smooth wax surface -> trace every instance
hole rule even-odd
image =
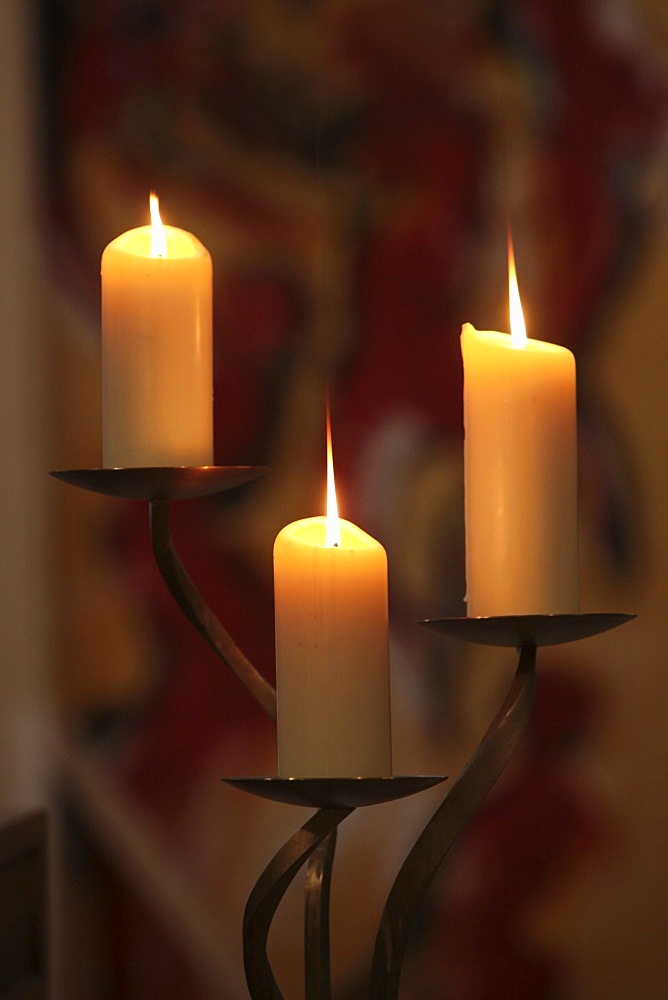
[[[181,229],[166,225],[167,257],[151,257],[151,225],[127,231],[107,246],[102,257],[103,466],[107,467],[200,466],[213,464],[212,274],[210,254],[195,236]]]
[[[358,527],[341,518],[341,546],[325,547],[325,517],[314,517],[289,524],[276,536],[274,554],[279,774],[284,777],[387,777],[392,773],[391,744],[387,574],[387,558],[382,546]]]
[[[576,378],[574,356],[566,348],[530,339],[522,349],[512,348],[510,335],[494,332],[479,332],[466,323],[460,335],[464,366],[465,493],[467,615],[476,616],[577,613],[578,605]]]

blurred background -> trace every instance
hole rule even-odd
[[[220,783],[223,775],[276,773],[275,730],[182,618],[152,564],[146,505],[87,494],[49,479],[48,470],[101,465],[99,260],[107,242],[148,219],[148,192],[158,191],[164,221],[191,231],[210,249],[214,264],[216,462],[267,465],[266,477],[227,495],[175,505],[174,532],[183,560],[209,602],[262,674],[273,681],[272,544],[284,523],[323,511],[325,380],[329,380],[340,511],[383,542],[389,557],[395,773],[458,773],[496,710],[514,670],[514,658],[427,634],[418,620],[464,613],[461,324],[507,331],[506,229],[510,219],[528,335],[569,346],[578,364],[582,611],[637,611],[637,620],[608,635],[540,653],[537,709],[522,748],[444,866],[421,914],[405,965],[402,1000],[660,1000],[668,994],[668,836],[665,623],[668,595],[668,335],[668,10],[660,0],[194,0],[5,0],[0,8],[0,408],[2,423],[0,658],[0,804],[6,811],[46,803],[54,818],[54,993],[63,1000],[243,998],[241,922],[246,898],[263,867],[309,811],[257,801]],[[400,862],[439,801],[439,792],[356,812],[340,830],[331,922],[336,996],[363,997],[378,916]],[[285,996],[300,996],[300,890],[289,894],[270,943]]]

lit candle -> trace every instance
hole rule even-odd
[[[526,338],[512,251],[509,244],[511,334],[478,331],[465,323],[461,337],[464,373],[466,572],[466,602],[468,616],[574,613],[578,611],[576,383],[575,359],[567,348]]]
[[[151,224],[122,233],[105,248],[102,258],[102,382],[103,404],[103,463],[105,467],[199,466],[212,464],[213,455],[212,278],[211,258],[205,247],[191,233],[161,223],[156,196],[151,196]]]
[[[387,777],[392,773],[391,751],[387,563],[384,547],[358,527],[337,515],[328,421],[328,490],[327,515],[292,522],[278,533],[274,548],[277,685],[278,760],[281,777]]]

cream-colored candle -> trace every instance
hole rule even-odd
[[[136,228],[120,235],[107,246],[102,257],[102,380],[103,402],[103,463],[105,467],[200,466],[213,463],[212,271],[211,256],[198,239],[187,231],[160,223],[156,200],[151,206],[152,225]]]
[[[324,515],[296,521],[279,531],[274,548],[278,747],[279,774],[284,777],[387,777],[392,773],[391,746],[387,570],[387,555],[381,544],[352,523],[337,517],[333,529],[331,513],[328,521]]]
[[[464,372],[466,571],[466,600],[468,616],[576,613],[578,609],[576,384],[575,360],[570,350],[524,337],[515,333],[515,347],[511,336],[496,332],[480,332],[465,323],[461,337]]]

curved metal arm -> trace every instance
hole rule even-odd
[[[170,530],[169,500],[151,500],[149,507],[149,514],[152,546],[155,559],[164,581],[177,603],[200,634],[241,681],[268,715],[275,720],[276,716],[276,694],[273,688],[246,657],[208,606],[186,572],[174,548]]]
[[[310,1000],[329,1000],[331,993],[329,951],[329,890],[336,838],[336,828],[353,810],[349,808],[324,808],[314,814],[301,829],[294,834],[278,852],[259,878],[247,902],[243,922],[244,963],[248,988],[252,1000],[284,1000],[273,975],[267,954],[267,939],[275,912],[294,877],[308,858],[305,910],[306,997]]]
[[[369,1000],[393,1000],[397,996],[404,953],[415,914],[428,888],[457,837],[501,774],[520,743],[530,717],[535,693],[536,646],[523,646],[520,651],[518,666],[508,694],[477,749],[414,845],[398,874],[388,898],[380,923],[373,960]]]

